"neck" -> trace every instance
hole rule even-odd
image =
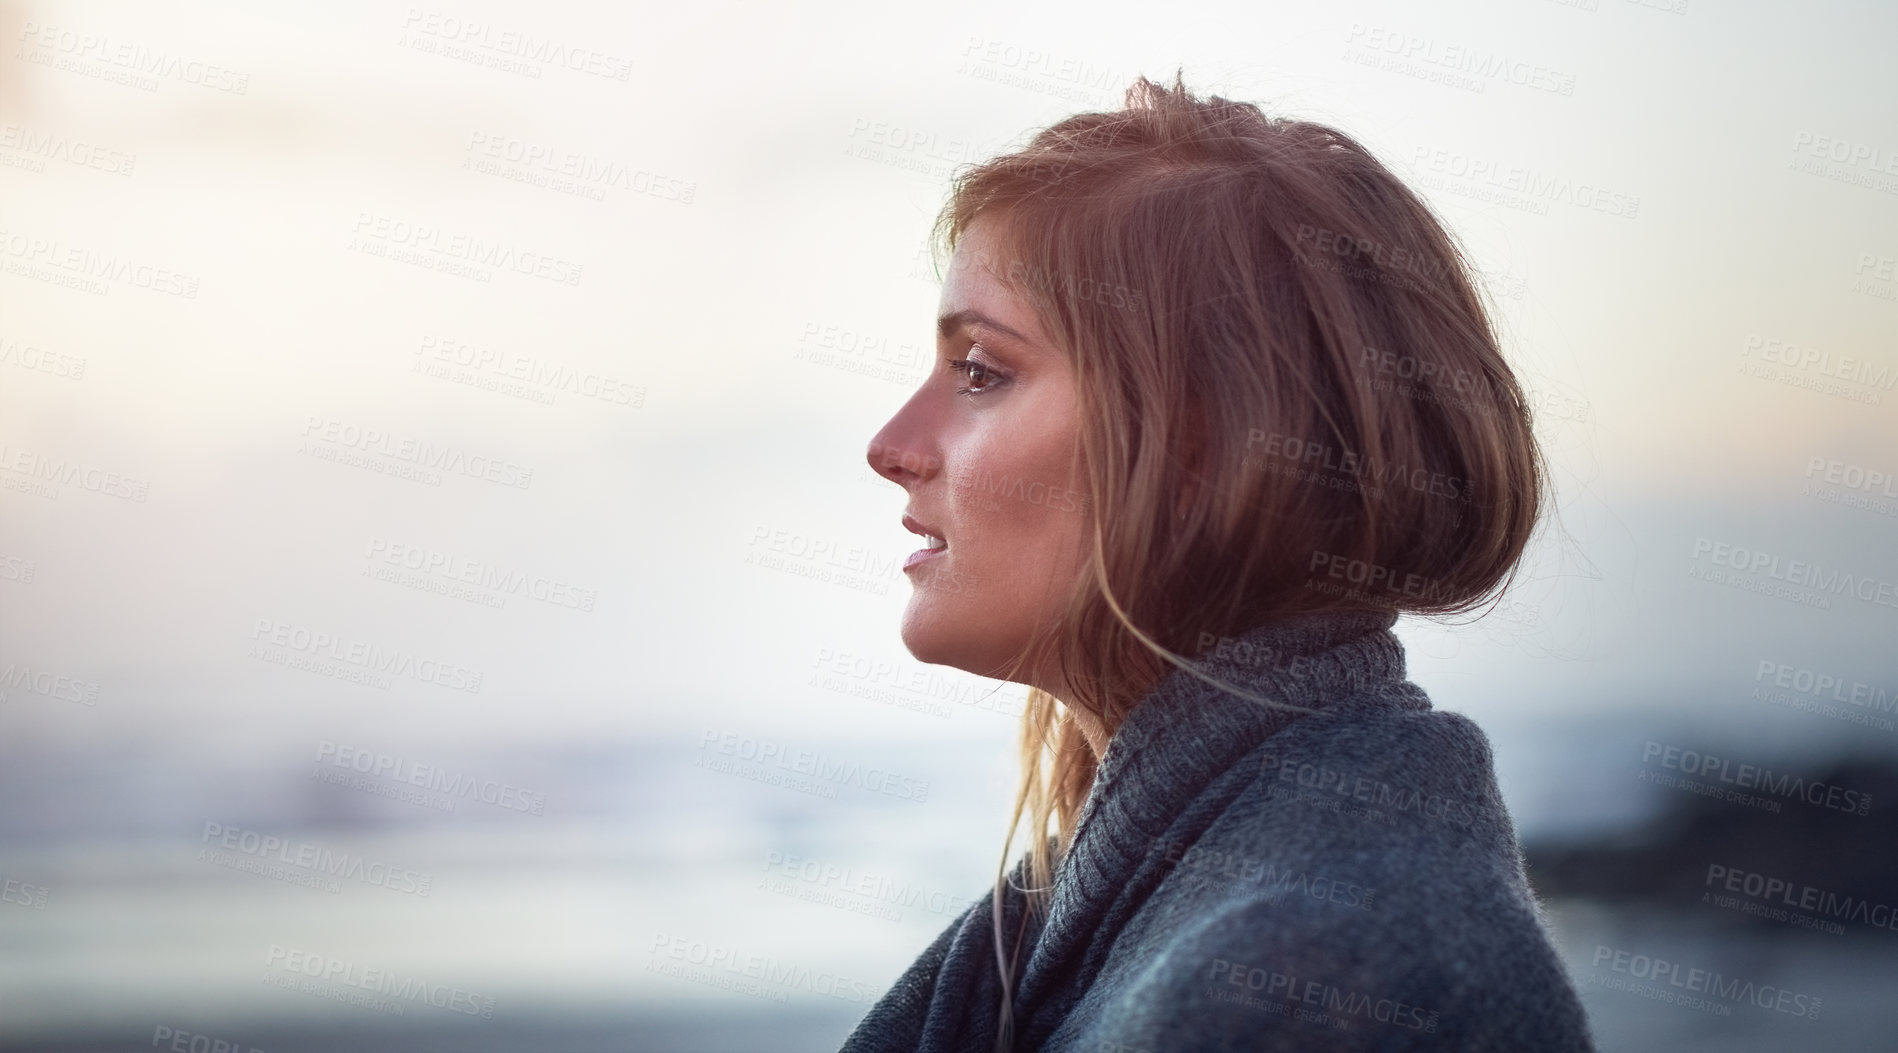
[[[1064,707],[1081,732],[1094,756],[1097,765],[1105,755],[1109,744],[1110,736],[1100,719],[1094,714],[1078,707],[1068,706],[1064,702]]]

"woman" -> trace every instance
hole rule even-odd
[[[928,539],[903,567],[915,586],[901,635],[916,658],[1029,685],[1015,826],[1026,814],[1032,842],[1020,863],[927,948],[844,1043],[857,1051],[1590,1050],[1586,1018],[1541,922],[1481,730],[1407,682],[1396,615],[1471,611],[1508,583],[1537,518],[1545,474],[1527,410],[1457,248],[1427,208],[1351,138],[1321,125],[1267,118],[1253,105],[1192,97],[1177,77],[1171,89],[1140,77],[1121,112],[1078,114],[1042,132],[1026,148],[959,174],[935,232],[954,255],[942,287],[938,369],[871,442],[870,463],[909,494],[905,526]]]

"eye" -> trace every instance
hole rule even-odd
[[[956,388],[957,394],[971,397],[1005,386],[1010,382],[1010,378],[1001,372],[968,359],[953,359],[946,363],[949,369],[969,377],[970,385]],[[979,350],[981,345],[971,344],[972,349]]]

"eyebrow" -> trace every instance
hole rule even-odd
[[[980,325],[994,330],[1025,344],[1031,343],[1025,335],[985,314],[972,309],[965,309],[942,314],[938,320],[938,337],[946,338],[959,329],[973,325]]]

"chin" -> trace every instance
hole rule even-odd
[[[987,624],[978,611],[959,610],[940,595],[918,585],[905,611],[901,628],[903,642],[914,658],[924,663],[948,666],[969,671],[978,667],[980,654],[988,649],[976,633]]]
[[[931,664],[951,664],[947,657],[952,650],[947,614],[938,600],[920,588],[915,588],[910,601],[905,609],[900,630],[901,637],[907,649],[919,661]]]
[[[951,667],[979,676],[995,678],[1014,657],[1007,647],[1007,633],[995,620],[993,611],[979,605],[962,606],[919,587],[905,610],[900,635],[911,655],[920,662]]]

